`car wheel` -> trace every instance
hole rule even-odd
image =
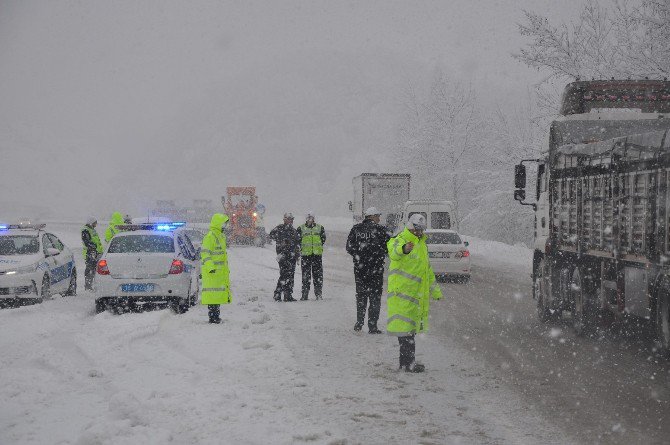
[[[96,314],[98,314],[104,312],[106,309],[106,304],[104,300],[95,299],[95,310]]]
[[[72,271],[70,281],[68,288],[69,289],[65,292],[64,296],[76,296],[77,281],[77,277],[76,268],[73,268]]]
[[[49,299],[51,298],[50,291],[50,281],[48,276],[44,275],[42,282],[40,300],[39,298],[38,302],[42,303],[45,299]]]
[[[188,297],[187,299],[180,299],[173,302],[171,306],[174,313],[178,314],[182,314],[188,311],[189,307]]]

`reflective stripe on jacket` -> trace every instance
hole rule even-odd
[[[390,265],[388,279],[387,312],[387,333],[396,336],[405,336],[426,331],[428,327],[429,306],[431,297],[436,300],[442,298],[442,294],[429,261],[425,234],[419,239],[407,229],[388,241],[387,248],[391,260]],[[411,242],[415,245],[409,254],[403,254],[403,247],[407,242]]]
[[[321,233],[323,229],[321,225],[317,224],[311,227],[304,224],[300,227],[300,232],[302,237],[301,242],[301,256],[318,255],[322,255],[323,251],[323,245],[321,237]]]
[[[227,255],[226,237],[222,231],[222,226],[228,219],[227,215],[216,213],[212,218],[210,225],[209,231],[203,239],[200,252],[201,262],[202,285],[201,294],[201,302],[203,305],[226,304],[231,303],[232,297],[230,290],[230,282]]]

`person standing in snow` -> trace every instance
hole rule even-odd
[[[364,325],[366,309],[368,312],[368,327],[370,335],[383,333],[377,326],[380,310],[383,286],[384,263],[387,253],[387,244],[389,237],[385,228],[379,224],[381,213],[374,207],[370,207],[364,212],[365,219],[360,223],[353,226],[348,236],[346,250],[353,258],[356,295],[357,320],[354,327],[354,331],[360,331]]]
[[[293,217],[292,213],[288,212],[284,214],[284,223],[277,226],[270,232],[269,238],[276,242],[276,246],[277,260],[279,264],[280,274],[274,294],[274,301],[281,301],[283,293],[284,302],[296,301],[292,296],[294,284],[294,277],[296,264],[300,246],[300,238],[297,231],[293,226]]]
[[[226,237],[224,233],[229,221],[228,215],[217,213],[212,216],[208,232],[203,239],[200,252],[202,281],[201,298],[201,304],[208,306],[209,323],[217,324],[221,323],[220,314],[220,304],[230,304],[232,299],[227,255]]]
[[[424,372],[425,366],[415,362],[415,334],[427,331],[428,325],[430,298],[437,300],[442,299],[442,294],[429,261],[426,243],[426,237],[423,232],[426,228],[426,218],[420,214],[412,214],[409,219],[404,230],[395,237],[390,239],[387,244],[388,252],[391,260],[388,279],[387,319],[387,332],[391,335],[398,337],[400,349],[400,368],[408,372]]]
[[[96,218],[90,216],[87,221],[81,232],[82,241],[84,246],[83,249],[83,254],[85,262],[85,290],[93,290],[93,281],[96,271],[97,262],[103,251],[102,243],[96,230],[97,222]]]
[[[114,212],[111,217],[110,221],[107,228],[105,232],[105,239],[106,243],[109,243],[113,236],[120,231],[116,226],[124,224],[123,215],[119,212]]]
[[[318,300],[322,299],[323,271],[322,258],[323,250],[323,246],[326,240],[325,230],[323,226],[316,224],[314,212],[308,212],[306,218],[306,222],[297,229],[298,234],[301,241],[300,247],[301,251],[302,289],[302,295],[301,300],[308,300],[308,296],[313,275],[315,298]]]

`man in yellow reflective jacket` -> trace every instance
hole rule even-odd
[[[208,232],[203,239],[200,252],[201,260],[202,287],[201,292],[201,304],[208,306],[209,323],[221,324],[220,313],[220,304],[231,304],[232,296],[230,290],[230,282],[227,255],[226,237],[224,233],[229,221],[228,215],[217,213],[212,216]]]
[[[123,215],[119,212],[114,212],[111,217],[110,221],[107,228],[105,232],[105,240],[108,244],[112,238],[115,234],[119,232],[118,225],[124,225]]]
[[[391,262],[388,276],[387,319],[387,333],[398,337],[400,348],[400,368],[408,372],[423,372],[426,368],[415,361],[415,334],[427,331],[429,311],[430,298],[437,300],[442,299],[442,294],[429,261],[426,243],[426,237],[423,232],[426,228],[426,218],[419,213],[411,215],[403,232],[388,241],[387,246]]]

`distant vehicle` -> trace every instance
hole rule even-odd
[[[390,233],[395,232],[400,223],[403,205],[409,199],[410,191],[410,174],[374,173],[364,173],[353,178],[354,200],[349,202],[349,208],[353,213],[353,220],[357,223],[363,220],[365,210],[371,207],[375,207],[381,212],[380,223],[385,226]]]
[[[96,314],[110,308],[118,312],[128,309],[138,309],[145,305],[168,305],[177,313],[183,313],[196,304],[199,288],[199,260],[196,249],[184,231],[184,222],[135,224],[120,226],[122,231],[112,238],[97,265],[97,273],[94,281]]]
[[[451,230],[458,231],[457,221],[454,217],[454,211],[452,202],[443,200],[411,200],[404,203],[401,216],[402,224],[398,229],[399,232],[403,226],[413,214],[421,214],[426,218],[427,228],[432,229]]]
[[[570,310],[575,331],[579,335],[618,319],[634,316],[651,321],[656,331],[660,350],[670,353],[670,273],[667,266],[670,253],[670,188],[667,183],[670,164],[670,81],[638,80],[614,81],[580,81],[567,85],[563,97],[560,117],[551,124],[548,149],[540,159],[524,160],[515,167],[515,199],[535,210],[535,238],[533,262],[533,292],[539,317],[543,322]],[[526,166],[527,162],[537,162],[538,166],[532,202],[526,202]]]
[[[445,279],[452,280],[463,283],[467,283],[471,277],[469,243],[463,240],[457,232],[452,230],[435,230],[429,229],[425,231],[427,238],[426,243],[428,248],[429,260],[437,279]]]
[[[45,231],[46,225],[21,224],[13,225],[1,224],[0,229],[0,301],[3,305],[16,306],[31,303],[40,303],[57,293],[67,296],[76,295],[77,275],[73,253],[53,234]]]
[[[234,244],[252,244],[261,247],[267,243],[267,237],[264,226],[259,225],[264,210],[263,206],[258,204],[258,200],[255,187],[227,187],[226,191],[226,195],[222,197],[222,203],[224,208],[224,212],[229,216],[230,220],[229,226],[226,234],[229,243]]]

